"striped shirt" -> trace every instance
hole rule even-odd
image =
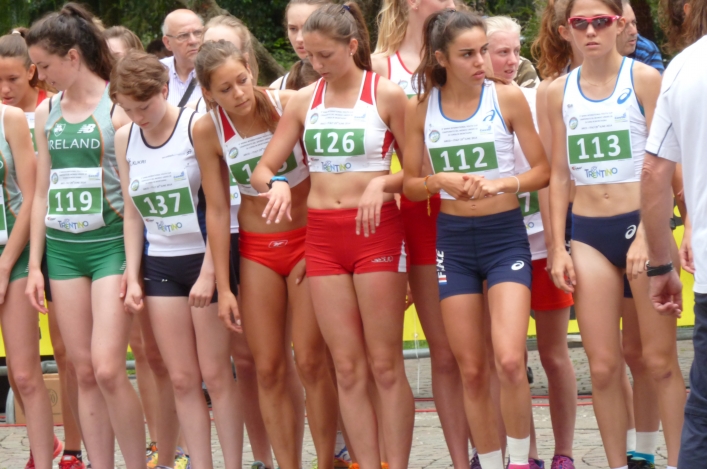
[[[186,81],[182,81],[177,73],[174,61],[174,56],[170,57],[166,57],[160,60],[169,70],[169,89],[168,102],[173,105],[177,106],[181,100],[187,89],[191,80],[196,80],[195,70],[191,71]],[[201,88],[197,83],[187,102],[197,101],[202,95]]]
[[[662,74],[665,69],[660,51],[657,45],[639,34],[637,38],[636,47],[635,51],[631,54],[627,56],[648,65],[656,69]]]

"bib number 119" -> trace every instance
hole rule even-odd
[[[52,206],[52,212],[58,214],[87,213],[98,213],[100,210],[97,203],[100,196],[100,188],[94,189],[80,189],[58,190],[54,191],[49,201]]]

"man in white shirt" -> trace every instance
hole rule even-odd
[[[183,9],[178,9],[167,15],[162,26],[163,41],[167,49],[173,52],[173,57],[166,57],[160,61],[169,69],[170,75],[168,102],[177,106],[184,106],[189,102],[198,100],[201,96],[201,89],[196,80],[194,65],[195,58],[203,39],[204,27],[202,19],[191,10]]]
[[[673,242],[668,222],[672,212],[673,200],[671,190],[671,179],[677,163],[682,163],[685,197],[692,230],[692,254],[695,272],[695,325],[693,341],[695,353],[690,375],[691,392],[687,400],[678,467],[682,469],[702,469],[707,467],[707,189],[707,81],[705,77],[707,66],[704,60],[707,55],[707,35],[674,58],[666,70],[647,145],[642,180],[642,219],[646,232],[649,250],[650,295],[654,306],[662,314],[679,316],[682,309],[682,286],[677,273],[670,263],[670,243]]]

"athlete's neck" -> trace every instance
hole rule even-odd
[[[229,118],[233,124],[238,135],[242,138],[247,138],[264,132],[261,130],[268,127],[266,123],[262,119],[258,117],[255,104],[253,105],[250,113],[246,115],[237,115],[227,112]]]
[[[39,93],[39,89],[34,87],[30,87],[30,89],[18,102],[16,107],[20,108],[25,112],[35,112],[37,106],[37,102]]]
[[[108,85],[104,79],[93,73],[85,73],[79,73],[72,85],[64,91],[63,98],[69,100],[73,103],[79,105],[83,103],[91,104],[95,104],[96,100],[99,100]]]
[[[163,145],[171,136],[174,130],[180,114],[179,108],[170,104],[167,104],[167,109],[162,119],[155,127],[148,129],[142,131],[143,136],[149,145],[155,147]]]
[[[574,44],[573,42],[572,44],[572,54],[570,60],[570,71],[573,70],[581,65],[582,65],[583,58],[583,54],[578,50]]]
[[[423,23],[420,23],[416,15],[412,15],[407,26],[405,36],[397,52],[399,53],[404,65],[410,72],[415,72],[421,61],[421,53],[423,46],[424,39],[423,34]]]
[[[444,97],[444,103],[454,103],[456,107],[475,110],[474,102],[478,103],[480,97],[483,84],[471,86],[456,79],[448,74],[446,83],[441,87]]]
[[[327,82],[327,91],[337,94],[343,94],[353,89],[359,90],[365,71],[360,69],[356,66],[353,66],[351,70],[347,73],[345,73],[332,82]]]
[[[614,48],[609,54],[597,57],[585,57],[582,64],[581,75],[581,79],[592,84],[602,84],[610,81],[618,75],[622,62],[624,58]]]

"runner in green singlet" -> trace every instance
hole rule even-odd
[[[125,266],[123,239],[123,202],[117,170],[113,140],[116,129],[129,121],[120,109],[113,110],[109,96],[107,82],[113,63],[113,58],[91,15],[78,5],[69,2],[57,13],[52,13],[33,25],[26,38],[31,58],[39,70],[39,78],[62,92],[37,108],[36,126],[43,131],[36,134],[39,155],[34,209],[32,213],[32,236],[29,277],[27,291],[34,306],[43,311],[44,282],[40,269],[45,237],[49,275],[59,326],[66,340],[68,356],[77,371],[79,390],[79,413],[85,444],[95,467],[114,467],[114,436],[118,442],[128,469],[145,469],[145,430],[139,400],[126,375],[125,358],[132,317],[124,311],[119,295],[121,279]]]

